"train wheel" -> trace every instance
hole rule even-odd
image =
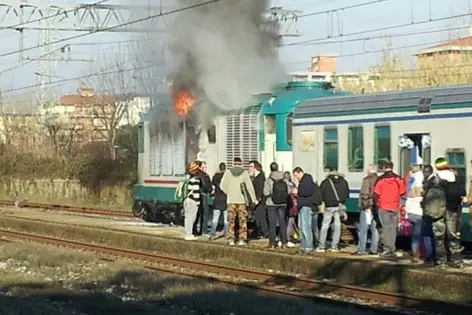
[[[139,201],[137,202],[135,202],[132,208],[132,212],[135,217],[141,217],[145,214],[146,210],[146,208],[143,202]]]

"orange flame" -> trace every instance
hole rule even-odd
[[[173,95],[173,100],[174,110],[178,116],[185,116],[193,105],[194,105],[195,101],[195,99],[191,97],[188,91],[184,90],[180,90]]]

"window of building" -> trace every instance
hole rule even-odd
[[[465,150],[461,148],[454,148],[452,149],[447,149],[446,152],[446,158],[448,161],[449,167],[455,171],[456,172],[457,180],[461,182],[460,183],[464,185],[465,188],[466,184],[466,180],[467,174],[466,172],[467,166]]]
[[[216,142],[216,127],[217,126],[213,125],[207,130],[207,136],[210,144],[215,144]]]
[[[390,126],[386,125],[380,126],[375,126],[374,141],[374,162],[378,167],[379,170],[384,170],[387,162],[389,162],[391,158],[391,135]]]
[[[323,157],[324,169],[334,168],[338,168],[338,135],[337,128],[324,128],[324,138]]]
[[[363,171],[364,167],[364,151],[363,130],[363,126],[353,126],[348,128],[348,170],[351,172],[359,172]]]
[[[288,114],[286,120],[286,140],[288,145],[291,146],[292,146],[292,139],[293,121],[293,114]]]

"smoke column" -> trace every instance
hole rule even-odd
[[[221,0],[221,1],[185,11],[175,15],[170,28],[169,48],[173,58],[171,79],[173,83],[173,90],[189,88],[200,104],[211,104],[223,110],[239,109],[252,105],[249,100],[253,94],[268,92],[279,82],[285,80],[284,69],[278,58],[276,47],[277,40],[275,35],[263,27],[263,15],[268,7],[269,1],[265,0]],[[203,0],[176,0],[180,8],[204,2]]]

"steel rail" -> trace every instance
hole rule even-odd
[[[453,311],[455,315],[462,314],[472,314],[472,304],[457,303],[427,299],[386,292],[348,285],[342,285],[330,282],[277,274],[231,267],[198,261],[191,261],[179,258],[100,245],[84,243],[70,240],[60,239],[45,236],[0,229],[0,235],[52,245],[97,252],[116,256],[162,264],[177,266],[186,269],[196,270],[202,272],[213,273],[261,282],[262,283],[250,286],[255,289],[288,296],[308,298],[318,300],[329,300],[333,303],[332,299],[318,297],[304,292],[310,291],[315,294],[333,294],[367,300],[393,306],[430,311],[436,313],[449,313]],[[275,286],[293,287],[302,292],[294,292],[275,288]],[[385,310],[394,314],[399,314],[399,311]],[[358,304],[345,302],[346,305],[354,306]],[[173,272],[168,270],[165,272]]]
[[[45,209],[55,211],[60,211],[76,213],[80,214],[84,214],[101,215],[123,217],[132,218],[136,218],[133,214],[125,211],[108,209],[103,209],[82,207],[72,206],[53,204],[35,203],[29,202],[19,202],[17,206],[21,207],[39,209]],[[5,206],[14,206],[16,205],[15,201],[7,200],[0,200],[0,205]]]

